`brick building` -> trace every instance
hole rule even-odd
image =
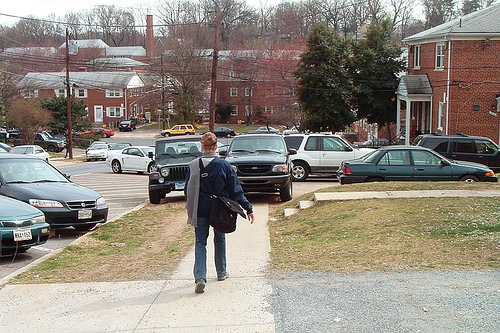
[[[398,98],[397,132],[402,134],[407,145],[417,133],[455,134],[460,132],[470,135],[486,136],[497,142],[500,140],[500,13],[500,4],[496,4],[409,37],[403,40],[408,46],[408,59],[409,67],[408,74],[401,78],[397,93]]]
[[[255,123],[263,123],[267,121],[274,124],[285,124],[289,125],[300,123],[300,112],[294,92],[296,81],[293,72],[299,59],[300,52],[295,50],[283,50],[262,52],[254,50],[237,50],[233,51],[219,51],[219,71],[217,81],[217,103],[232,106],[232,112],[227,121],[233,123],[240,121]]]
[[[136,72],[70,72],[70,83],[72,88],[71,95],[78,99],[84,100],[88,110],[89,120],[99,126],[104,124],[108,126],[132,117],[141,117],[148,111],[147,104],[143,104],[142,94],[143,96],[144,83]],[[18,84],[21,96],[25,98],[35,99],[42,98],[51,98],[61,96],[66,96],[66,72],[46,72],[44,73],[28,73]]]

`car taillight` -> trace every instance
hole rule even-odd
[[[346,175],[350,175],[351,173],[351,169],[347,167],[343,167],[343,173]]]
[[[494,172],[490,170],[491,171],[488,171],[485,175],[485,176],[490,177],[494,177],[495,175],[495,173]]]

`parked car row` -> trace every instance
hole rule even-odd
[[[0,213],[1,255],[9,255],[26,251],[32,246],[45,243],[48,238],[50,228],[59,228],[72,227],[77,230],[84,231],[94,228],[96,224],[106,222],[108,214],[108,207],[103,197],[97,192],[72,182],[62,173],[44,160],[34,156],[19,154],[3,153],[0,158]]]

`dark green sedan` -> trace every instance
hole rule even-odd
[[[33,246],[45,243],[48,240],[50,227],[45,221],[45,216],[40,210],[30,205],[20,201],[0,195],[0,256],[12,255],[16,253],[24,252]]]
[[[337,174],[340,184],[346,184],[379,181],[456,181],[475,182],[479,181],[490,182],[498,182],[498,179],[493,171],[484,165],[470,162],[450,160],[432,150],[423,147],[411,146],[388,146],[379,149],[358,159],[343,161],[338,169]]]

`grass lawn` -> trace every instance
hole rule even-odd
[[[283,217],[281,209],[276,212],[276,219],[269,224],[272,250],[272,268],[279,269],[306,270],[337,272],[350,272],[388,270],[457,269],[500,269],[500,201],[498,197],[492,198],[451,198],[377,199],[335,202],[319,204],[287,218]],[[372,183],[331,187],[322,191],[371,191],[445,189],[468,189],[472,190],[491,189],[500,189],[499,184],[473,183],[430,182],[412,183],[393,182],[395,183]]]

